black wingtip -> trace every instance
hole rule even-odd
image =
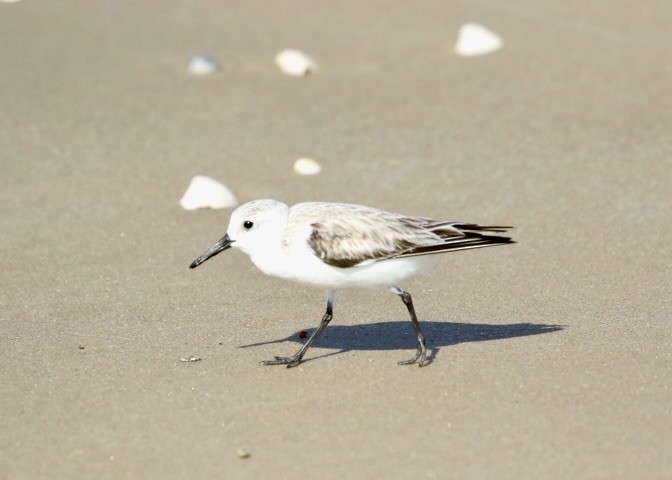
[[[407,257],[448,252],[472,249],[495,246],[512,244],[517,243],[510,237],[491,235],[486,235],[479,233],[467,231],[463,231],[464,236],[451,239],[447,239],[446,243],[432,245],[423,247],[415,248],[397,257]]]

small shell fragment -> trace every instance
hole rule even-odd
[[[201,55],[197,55],[192,57],[189,62],[188,66],[188,70],[190,74],[197,75],[204,75],[211,74],[217,71],[219,67],[216,61],[212,58],[208,56]]]
[[[218,209],[232,207],[239,204],[234,194],[225,186],[216,180],[206,176],[199,175],[193,177],[187,190],[180,201],[180,205],[186,210],[193,210],[201,208],[207,208]]]
[[[310,73],[314,73],[317,69],[317,64],[314,59],[302,51],[291,49],[286,49],[277,54],[275,58],[275,62],[282,72],[288,75],[297,76],[304,76]]]
[[[181,357],[180,360],[180,361],[185,362],[197,362],[202,360],[202,358],[198,356],[192,356],[194,355],[190,356]]]
[[[303,175],[315,175],[320,173],[322,169],[321,165],[316,161],[310,158],[299,158],[294,164],[293,168],[296,173]]]
[[[458,39],[454,48],[455,53],[462,56],[475,56],[490,53],[501,49],[503,45],[503,40],[497,34],[486,28],[478,24],[468,23],[461,27],[458,35]]]
[[[0,3],[17,3],[21,1],[22,0],[0,0]]]
[[[238,448],[236,452],[237,456],[242,459],[245,459],[250,457],[251,456],[251,452],[249,450],[242,448]]]

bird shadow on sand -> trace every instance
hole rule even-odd
[[[340,351],[305,358],[303,362],[356,350],[414,350],[418,344],[410,321],[387,322],[347,325],[330,324],[312,346],[308,353],[314,353],[313,348],[337,349]],[[566,327],[562,325],[525,323],[507,324],[477,324],[431,321],[420,321],[421,326],[426,339],[428,351],[428,362],[432,361],[440,348],[463,343],[497,340],[543,334],[561,330]],[[244,345],[238,348],[247,348],[291,341],[301,345],[314,333],[315,327],[304,330],[307,334],[305,339],[301,339],[298,332],[284,338]],[[282,354],[295,353],[289,352],[276,352]]]

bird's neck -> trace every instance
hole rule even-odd
[[[254,249],[254,253],[250,253],[250,257],[255,266],[267,275],[283,277],[283,272],[287,269],[286,260],[287,256],[283,254],[282,239],[283,235],[270,235],[264,239],[263,246]]]

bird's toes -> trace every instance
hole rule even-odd
[[[416,359],[411,359],[409,360],[400,361],[399,360],[398,365],[409,365],[415,363]]]
[[[296,366],[300,363],[300,359],[296,357],[289,357],[275,356],[274,360],[262,361],[261,363],[265,365],[287,365],[288,368]]]
[[[426,354],[424,349],[418,349],[415,356],[408,360],[398,362],[398,365],[409,365],[413,364],[417,362],[419,367],[427,366],[431,362],[427,359]]]
[[[273,360],[266,360],[261,362],[262,364],[267,365],[275,365],[284,364],[287,362],[281,361],[283,360],[279,357],[275,357],[275,359]]]

